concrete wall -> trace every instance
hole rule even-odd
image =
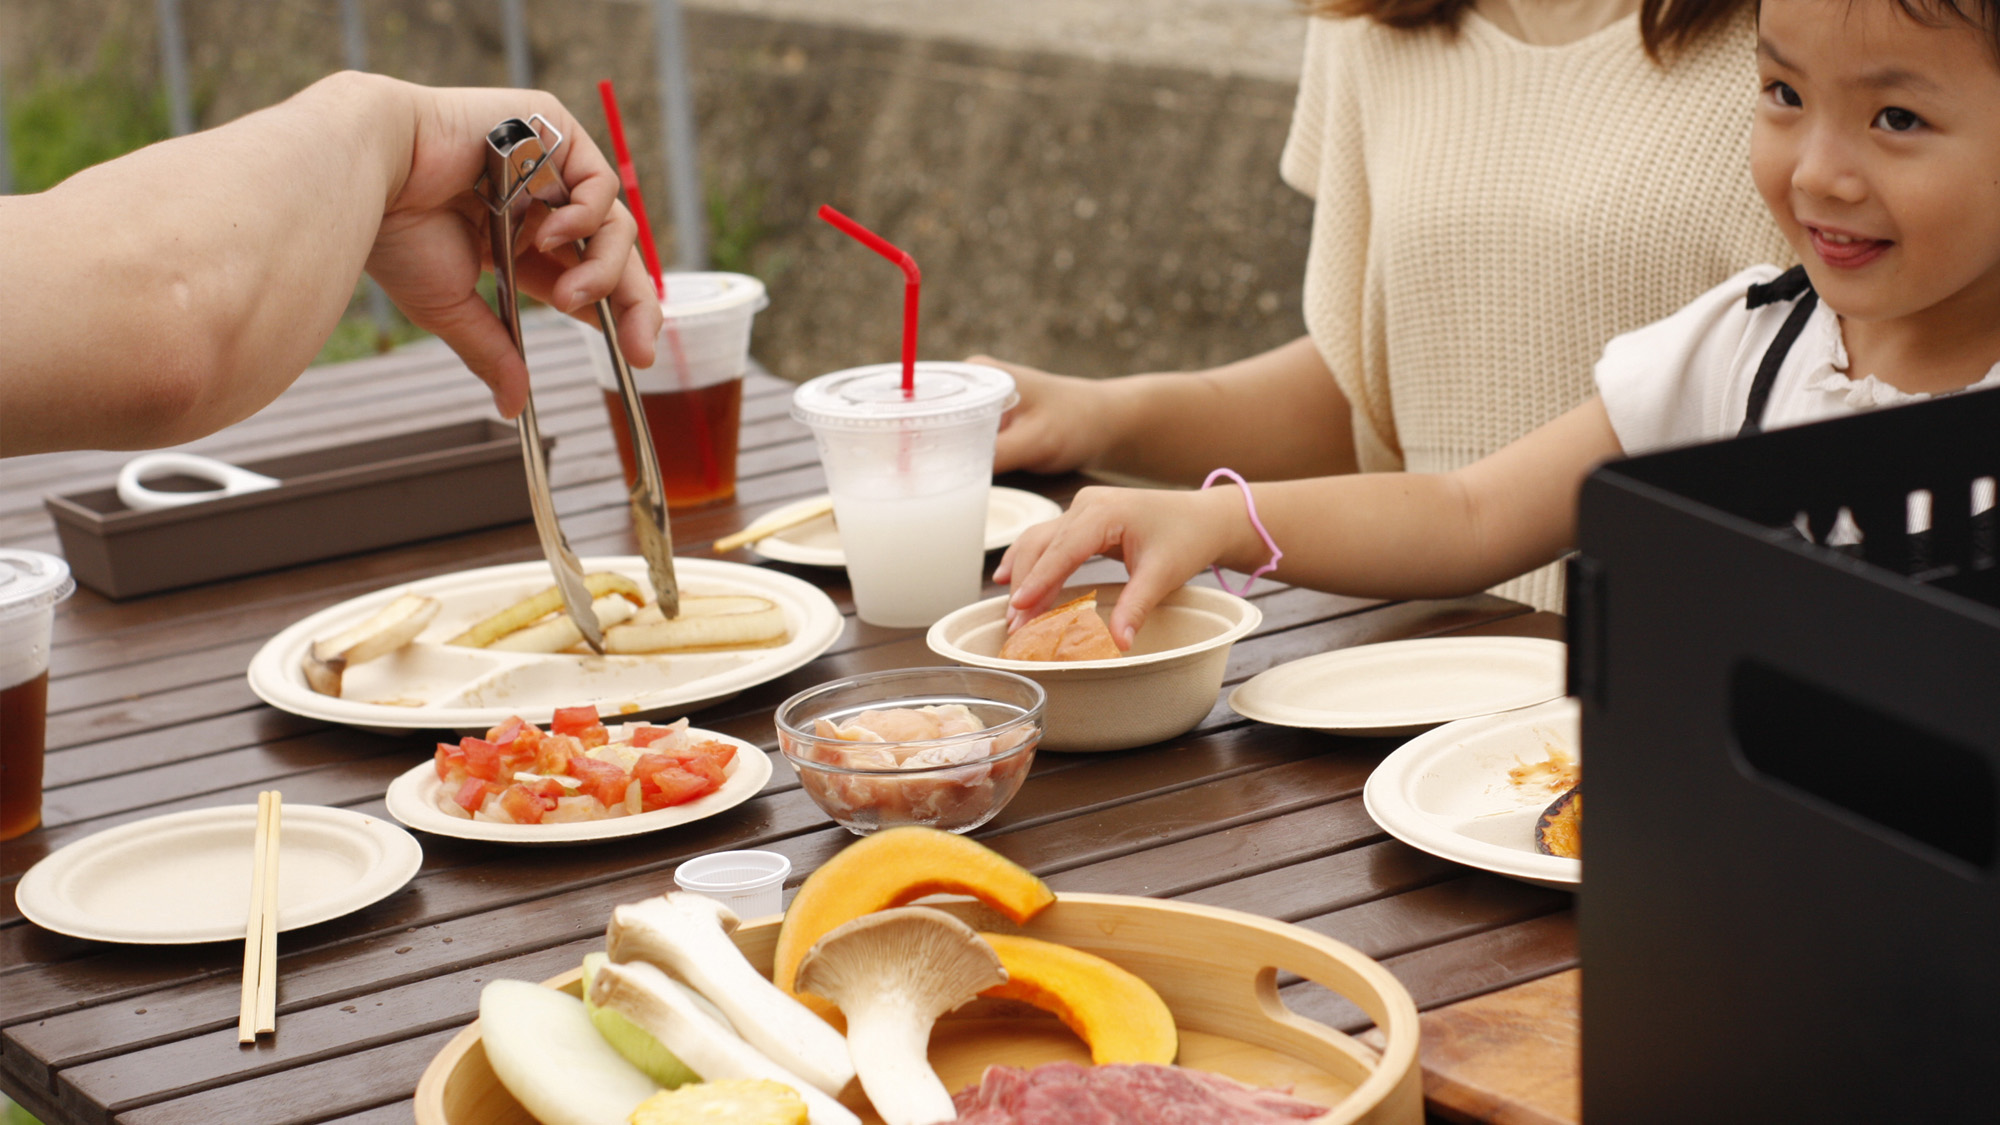
[[[1309,203],[1278,181],[1276,166],[1295,95],[1290,78],[1304,26],[1279,0],[1030,0],[1006,5],[967,0],[715,0],[688,8],[687,25],[704,177],[718,258],[767,280],[774,303],[760,319],[753,351],[772,370],[796,378],[896,355],[902,286],[896,269],[810,216],[822,201],[841,208],[912,252],[925,276],[921,356],[950,359],[981,350],[1059,370],[1098,375],[1218,363],[1296,337]],[[203,124],[214,124],[276,100],[340,64],[340,10],[335,0],[182,0]],[[620,0],[529,3],[534,75],[599,132],[596,80],[617,80],[652,212],[666,226],[649,6]],[[366,0],[374,69],[435,85],[505,82],[498,5],[490,0]],[[44,73],[83,66],[107,35],[128,41],[130,66],[155,67],[153,0],[0,0],[0,58],[11,99]]]

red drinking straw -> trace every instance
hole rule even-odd
[[[664,306],[666,299],[666,285],[655,247],[622,123],[612,81],[605,78],[598,85],[612,139],[620,179],[637,227],[637,239],[643,260],[654,282],[657,294]],[[705,415],[690,396],[687,402],[705,487],[712,490],[719,484],[719,472]],[[672,320],[667,319],[664,326],[671,355],[683,392],[692,392],[691,377],[679,334]]]
[[[821,205],[817,215],[900,267],[906,277],[902,358],[902,388],[906,399],[914,396],[914,367],[917,337],[921,276],[917,265],[911,256],[829,205]]]
[[[660,299],[665,300],[665,284],[625,135],[612,81],[607,79],[599,82],[598,87],[612,137],[618,172],[636,222],[638,241],[643,261],[653,280]]]

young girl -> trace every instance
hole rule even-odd
[[[1067,472],[1078,468],[1190,486],[1219,464],[1255,480],[1285,480],[1368,471],[1450,472],[1468,466],[1581,403],[1594,391],[1590,372],[1606,340],[1654,321],[1751,264],[1794,261],[1749,177],[1747,91],[1754,88],[1755,0],[1746,0],[1296,0],[1310,12],[1295,112],[1279,166],[1284,182],[1314,200],[1299,312],[1309,336],[1217,367],[1096,379],[1054,375],[1006,362],[1021,397],[999,433],[995,471]],[[1506,582],[1495,592],[1548,609],[1561,605],[1560,567],[1546,567]],[[1188,274],[1176,278],[1163,253],[1163,275],[1125,296],[1136,306],[1200,296]]]
[[[1751,144],[1752,175],[1770,212],[1805,265],[1787,273],[1770,266],[1747,269],[1667,319],[1610,341],[1595,370],[1598,396],[1481,461],[1451,473],[1362,475],[1185,492],[1097,488],[1083,490],[1063,517],[1029,530],[1002,559],[995,580],[1011,583],[1010,627],[1045,609],[1077,566],[1096,553],[1123,559],[1132,577],[1111,615],[1112,636],[1124,648],[1158,600],[1210,564],[1252,573],[1284,553],[1275,578],[1364,597],[1435,597],[1471,593],[1559,557],[1573,541],[1578,487],[1596,463],[1615,456],[1800,423],[2000,382],[2000,0],[1762,0],[1758,44],[1759,93]]]

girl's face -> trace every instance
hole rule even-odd
[[[2000,76],[1987,33],[1948,16],[1934,28],[1914,22],[1891,0],[1762,0],[1758,54],[1761,90],[1753,131],[1752,168],[1759,190],[1826,303],[1845,317],[1863,321],[1889,321],[1932,310],[1979,317],[1989,326],[2000,313]]]

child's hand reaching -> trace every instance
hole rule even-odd
[[[1012,584],[1007,623],[1008,630],[1052,607],[1067,578],[1088,559],[1099,554],[1124,561],[1130,577],[1111,614],[1110,627],[1114,642],[1127,651],[1154,605],[1212,563],[1227,566],[1240,555],[1254,558],[1253,568],[1268,554],[1249,523],[1241,491],[1233,487],[1196,492],[1147,489],[1093,487],[1080,490],[1064,516],[1030,528],[1010,547],[994,573],[995,581]]]

